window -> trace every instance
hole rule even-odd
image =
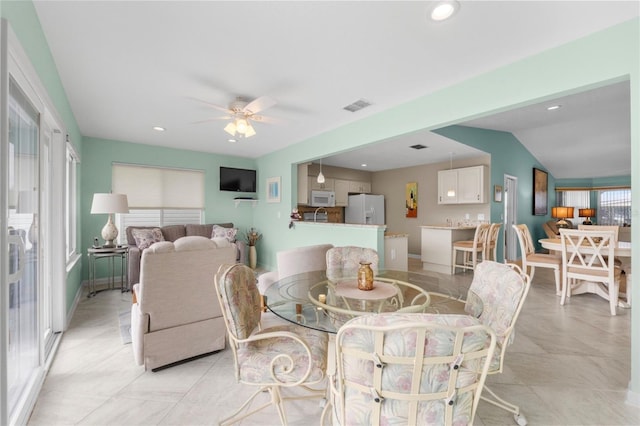
[[[612,189],[610,190],[598,190],[597,223],[601,225],[606,225],[631,226],[631,189]]]
[[[574,207],[574,214],[573,218],[569,218],[574,224],[581,223],[583,219],[579,217],[579,209],[590,208],[590,190],[573,190],[569,191],[562,191],[558,192],[557,205],[562,206]]]
[[[202,224],[204,207],[204,171],[153,167],[121,164],[114,164],[112,170],[112,188],[114,193],[122,193],[127,194],[130,211],[126,214],[116,214],[116,225],[120,231],[118,239],[119,243],[126,243],[125,229],[129,226],[165,226],[175,224]]]
[[[77,245],[77,169],[79,162],[79,157],[72,144],[67,140],[66,145],[65,193],[65,213],[66,235],[66,256],[67,264],[73,261],[78,254]]]

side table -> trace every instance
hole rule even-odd
[[[115,268],[116,260],[120,257],[120,288],[121,292],[129,291],[128,274],[128,258],[129,246],[122,247],[102,248],[96,248],[92,247],[87,249],[89,261],[89,290],[88,297],[94,297],[99,291],[95,290],[96,272],[96,264],[99,259],[108,259],[108,265],[110,273],[109,278],[109,287],[101,291],[115,288]]]

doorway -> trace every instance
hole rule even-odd
[[[517,177],[504,174],[504,199],[505,199],[503,216],[504,224],[504,246],[505,260],[508,261],[512,261],[517,259],[517,250],[518,242],[516,233],[511,225],[517,224]]]

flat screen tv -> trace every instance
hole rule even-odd
[[[247,192],[256,192],[256,170],[244,169],[225,167],[220,167],[220,191]]]

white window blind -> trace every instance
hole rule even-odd
[[[631,226],[631,189],[614,189],[612,190],[602,190],[598,191],[597,223],[601,225],[606,225]]]
[[[112,192],[127,194],[129,209],[204,209],[204,172],[196,170],[175,169],[121,164],[112,164]]]
[[[562,191],[558,193],[558,205],[572,207],[574,207],[574,218],[568,218],[576,223],[582,220],[579,216],[579,209],[590,208],[590,190],[584,190],[580,191],[576,190],[570,191]]]

